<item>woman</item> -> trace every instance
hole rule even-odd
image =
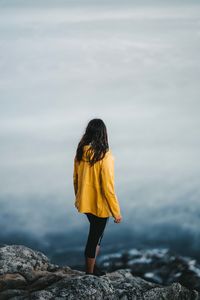
[[[74,167],[73,180],[75,196],[75,206],[79,213],[84,213],[89,220],[90,226],[88,237],[84,252],[86,265],[86,274],[90,274],[98,276],[104,275],[106,273],[100,270],[95,263],[96,258],[98,254],[105,227],[111,215],[114,219],[114,223],[120,223],[122,219],[119,203],[114,188],[114,158],[108,144],[107,130],[104,122],[100,119],[92,119],[88,124],[84,133],[79,143],[76,151],[76,155],[74,159]]]

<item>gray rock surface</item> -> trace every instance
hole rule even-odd
[[[51,263],[47,257],[42,253],[31,249],[22,245],[4,245],[0,247],[0,300],[23,300],[27,299],[36,300],[55,300],[68,299],[72,300],[85,299],[94,299],[98,300],[103,299],[116,299],[126,300],[130,299],[137,300],[151,300],[155,299],[172,300],[190,300],[200,299],[199,293],[195,290],[190,290],[184,287],[179,283],[173,283],[167,286],[163,286],[157,283],[149,282],[137,276],[133,276],[130,268],[126,268],[114,271],[100,277],[88,275],[81,271],[74,270],[67,266],[61,267]]]
[[[104,270],[108,272],[112,272],[116,270],[130,268],[133,276],[138,276],[146,280],[163,285],[168,285],[175,282],[179,283],[184,286],[191,290],[194,289],[200,292],[200,266],[198,262],[194,259],[190,257],[181,256],[168,249],[140,249],[142,250],[131,248],[133,249],[101,255],[99,259],[99,264]]]

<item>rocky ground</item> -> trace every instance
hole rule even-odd
[[[130,268],[132,275],[141,277],[146,280],[164,285],[168,285],[175,282],[179,282],[182,285],[190,289],[194,289],[200,292],[200,266],[195,259],[191,259],[190,257],[181,256],[168,249],[150,249],[144,250],[132,249],[101,256],[100,255],[99,263],[102,268],[107,272],[111,272],[119,269]]]
[[[50,300],[73,299],[97,299],[116,299],[126,300],[130,299],[139,300],[147,300],[159,299],[176,300],[181,299],[186,300],[190,300],[200,299],[200,295],[198,291],[189,289],[177,282],[167,284],[151,282],[144,279],[138,276],[133,275],[132,268],[134,263],[136,267],[136,259],[141,260],[141,256],[136,258],[136,252],[126,252],[127,257],[125,262],[125,253],[121,255],[105,256],[101,258],[101,265],[109,269],[116,268],[117,264],[121,269],[113,271],[108,271],[106,275],[99,277],[87,275],[82,271],[72,269],[67,266],[61,267],[51,263],[47,257],[42,253],[21,245],[0,245],[0,300],[10,299],[13,300],[24,300],[26,299],[39,300],[52,299]],[[151,277],[156,276],[162,278],[161,273],[161,265],[157,274],[151,271],[143,273],[152,274],[147,276]],[[126,268],[122,268],[122,264],[120,260],[126,265]],[[141,269],[138,274],[142,274]]]

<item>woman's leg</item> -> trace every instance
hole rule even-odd
[[[96,261],[96,259],[99,254],[100,249],[100,245],[98,243],[96,247],[95,259]]]
[[[89,237],[91,234],[91,229],[92,215],[89,213],[85,213],[90,223],[90,227],[87,241],[84,253],[85,257],[86,269],[86,273],[93,273],[94,266],[95,262],[95,258],[91,258],[87,256],[87,250],[86,250],[88,247],[89,241]]]
[[[101,218],[89,213],[86,213],[87,216],[90,223],[90,227],[87,241],[84,253],[86,260],[86,272],[94,273],[93,272],[96,256],[98,255],[100,244],[107,221],[108,218]]]
[[[96,258],[99,254],[100,250],[100,245],[103,237],[104,231],[103,232],[99,239],[98,243],[96,247],[96,251],[95,258],[96,260]],[[106,221],[106,225],[107,224],[109,220],[109,216]]]

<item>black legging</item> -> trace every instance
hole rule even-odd
[[[85,248],[84,255],[90,258],[94,258],[95,257],[96,249],[97,244],[100,245],[103,235],[105,227],[109,218],[110,217],[97,217],[97,216],[90,213],[85,213],[90,223],[90,225],[88,237],[87,242]]]

